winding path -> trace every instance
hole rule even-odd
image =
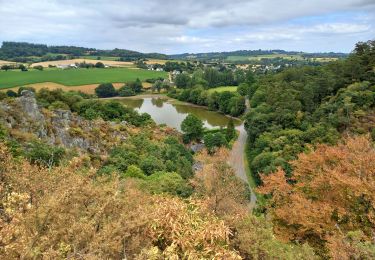
[[[245,160],[246,160],[245,152],[247,140],[247,133],[243,123],[239,126],[235,128],[239,131],[239,136],[235,143],[234,144],[230,153],[228,162],[232,166],[235,171],[235,172],[238,177],[249,185],[250,193],[251,191],[251,196],[249,206],[251,210],[255,207],[257,198],[253,190],[250,186],[248,179]],[[247,106],[249,109],[249,105],[247,101]]]

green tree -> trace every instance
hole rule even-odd
[[[104,84],[100,84],[95,90],[95,92],[99,98],[113,97],[117,95],[117,92],[113,85],[110,83],[102,83]]]
[[[95,65],[96,68],[105,68],[105,65],[101,62],[97,62]]]
[[[175,83],[177,88],[187,88],[191,86],[191,79],[189,75],[185,73],[180,73],[182,74],[178,74],[175,79]]]
[[[215,133],[209,133],[204,136],[204,143],[208,151],[208,152],[212,154],[215,150],[217,148],[227,145],[227,141],[225,136],[223,133],[219,132]]]
[[[140,163],[140,167],[147,176],[148,174],[148,176],[158,171],[162,171],[164,170],[164,166],[163,162],[159,159],[152,155],[141,159]]]
[[[163,86],[163,85],[162,81],[159,80],[155,81],[155,82],[152,87],[152,89],[158,91],[156,92],[160,92]]]
[[[236,132],[234,123],[233,119],[230,119],[227,125],[226,131],[226,135],[225,136],[227,141],[229,142],[233,139],[235,138],[236,134]]]
[[[136,80],[137,81],[129,82],[126,84],[136,93],[140,93],[142,91],[142,87],[143,87],[142,83],[138,77]]]
[[[190,142],[194,140],[199,140],[202,138],[203,134],[203,122],[193,114],[189,114],[182,122],[181,125],[181,129],[184,133],[184,141],[186,142]]]
[[[126,85],[125,85],[121,87],[118,91],[119,96],[124,97],[130,96],[134,96],[135,95],[135,91],[134,93],[133,89]]]
[[[247,96],[249,94],[250,86],[246,83],[242,83],[238,86],[237,91],[241,96]]]

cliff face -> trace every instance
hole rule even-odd
[[[59,110],[49,111],[38,106],[34,93],[26,90],[22,92],[21,97],[6,101],[0,102],[0,123],[10,130],[9,131],[12,137],[17,138],[27,135],[31,138],[37,138],[45,141],[53,145],[58,145],[67,148],[77,148],[92,153],[105,153],[111,147],[117,143],[126,139],[128,126],[126,122],[116,123],[99,120],[87,120],[67,110]]]

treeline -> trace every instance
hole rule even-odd
[[[207,106],[211,110],[218,111],[222,113],[237,117],[241,115],[245,112],[246,108],[246,104],[245,97],[241,96],[239,93],[227,91],[221,92],[215,92],[211,93],[203,88],[198,86],[187,89],[180,91],[173,90],[168,93],[168,96],[182,101],[191,103],[203,106]]]
[[[209,67],[202,69],[199,68],[191,74],[185,73],[178,74],[175,79],[175,83],[178,88],[189,88],[197,85],[201,85],[205,88],[212,88],[220,86],[236,86],[242,83],[249,83],[251,84],[255,81],[253,72],[250,70],[243,70],[239,69],[233,70],[221,66],[217,67]]]
[[[202,60],[213,60],[211,59],[220,60],[224,60],[231,56],[257,56],[277,54],[296,55],[306,55],[306,57],[332,57],[345,58],[348,54],[340,53],[332,53],[334,52],[326,53],[307,53],[294,51],[276,50],[264,50],[258,49],[260,50],[242,50],[226,52],[220,52],[198,53],[188,53],[173,55],[169,55],[169,58],[174,59],[187,59],[192,58]]]
[[[366,133],[370,132],[375,136],[374,118],[375,98],[375,73],[373,69],[375,65],[375,40],[364,43],[358,43],[348,59],[331,63],[320,67],[305,67],[289,69],[277,74],[266,76],[251,86],[249,92],[251,109],[246,118],[246,126],[249,136],[249,159],[252,173],[259,185],[260,181],[259,173],[271,173],[279,166],[290,176],[293,170],[288,161],[295,159],[298,154],[309,149],[309,145],[314,145],[318,143],[324,143],[335,144],[344,132],[355,133]]]
[[[66,57],[72,58],[73,57],[89,55],[100,56],[107,56],[118,57],[124,59],[134,60],[143,58],[147,58],[166,59],[166,55],[155,53],[144,54],[139,52],[121,49],[107,50],[98,50],[93,48],[89,48],[72,46],[48,46],[44,44],[37,44],[22,42],[3,42],[0,51],[0,59],[19,61],[17,62],[26,62],[28,61],[27,57],[36,56],[44,59],[43,61],[62,59]]]

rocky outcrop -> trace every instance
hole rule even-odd
[[[67,148],[76,148],[93,153],[105,153],[111,147],[117,143],[126,139],[127,135],[127,124],[124,122],[120,123],[106,122],[102,120],[87,120],[67,110],[59,110],[49,111],[38,106],[34,93],[25,89],[21,94],[21,97],[6,101],[0,102],[0,121],[5,127],[9,128],[11,133],[15,135],[19,132],[35,136],[35,138],[41,139],[51,144],[61,146]]]

